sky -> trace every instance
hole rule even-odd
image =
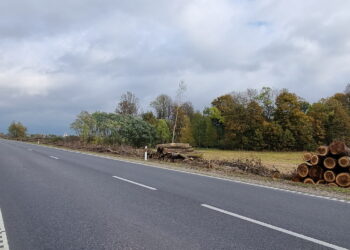
[[[143,111],[151,110],[149,103],[158,95],[163,93],[174,97],[179,83],[182,79],[188,87],[185,96],[199,110],[209,105],[214,98],[227,93],[266,86],[278,89],[286,88],[311,102],[341,92],[350,81],[350,0],[344,0],[176,0],[134,0],[130,1],[108,0],[0,0],[0,132],[5,132],[12,121],[20,121],[27,127],[29,133],[59,134],[70,133],[69,125],[81,110],[113,112],[121,95],[127,91],[134,92],[139,99]]]

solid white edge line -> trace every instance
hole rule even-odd
[[[100,158],[107,159],[115,161],[130,163],[137,165],[146,166],[154,168],[162,169],[168,171],[178,172],[187,174],[200,176],[208,178],[216,179],[226,181],[243,184],[258,187],[275,190],[279,191],[292,193],[300,195],[322,199],[339,202],[343,203],[350,204],[350,201],[326,196],[315,195],[313,194],[299,191],[291,190],[280,188],[259,184],[249,182],[230,179],[222,177],[219,177],[196,173],[180,170],[172,169],[164,167],[160,167],[153,165],[147,164],[131,161],[121,159],[117,159],[112,157],[96,155],[97,154],[88,153],[72,150],[46,146],[44,145],[37,145],[24,142],[16,141],[16,142],[42,147],[73,153],[76,153],[95,157]],[[1,139],[4,140],[6,139]]]
[[[58,160],[59,158],[54,156],[50,156],[50,158],[52,158]]]
[[[266,223],[256,220],[237,214],[227,211],[210,205],[204,204],[200,205],[209,209],[229,215],[239,219],[247,221],[264,227],[290,235],[308,241],[330,248],[338,250],[345,250],[347,249],[330,243],[329,243],[316,239],[291,231]]]
[[[1,250],[9,250],[8,239],[7,241],[6,231],[2,215],[1,208],[0,209],[0,237],[1,235],[0,240],[0,244]]]
[[[143,184],[132,181],[121,177],[115,176],[111,176],[114,178],[130,183],[146,188],[154,191],[157,190],[157,189]]]

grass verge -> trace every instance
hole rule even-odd
[[[278,169],[282,173],[287,173],[292,171],[296,169],[298,165],[302,162],[302,152],[268,152],[246,151],[230,150],[208,149],[195,149],[203,154],[204,159],[211,160],[221,160],[244,159],[260,159],[263,165],[269,167],[273,168],[274,167]]]

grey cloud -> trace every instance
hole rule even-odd
[[[76,114],[82,110],[103,110],[112,112],[120,95],[126,91],[133,91],[140,99],[144,111],[150,110],[149,102],[160,93],[174,95],[179,81],[184,79],[188,86],[187,99],[192,101],[197,109],[201,109],[219,95],[248,88],[259,88],[265,85],[277,88],[288,88],[310,101],[314,101],[342,90],[350,80],[350,32],[348,28],[350,3],[346,0],[327,1],[323,0],[302,1],[270,0],[257,1],[201,0],[158,1],[144,0],[126,1],[104,0],[49,1],[43,0],[2,0],[0,4],[0,113],[0,131],[4,131],[12,120],[19,120],[28,125],[30,132],[62,133],[67,131]]]

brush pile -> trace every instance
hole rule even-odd
[[[194,150],[189,144],[185,143],[170,143],[166,144],[158,144],[156,147],[156,152],[151,152],[149,156],[150,158],[164,160],[168,161],[172,161],[181,160],[181,161],[188,160],[192,160],[197,159],[202,157],[203,156],[199,153],[195,152]]]
[[[149,150],[149,158],[154,159],[161,160],[171,162],[183,162],[193,166],[210,169],[220,169],[229,172],[242,173],[240,174],[246,173],[278,179],[282,177],[280,173],[277,169],[271,169],[264,166],[259,159],[248,159],[242,160],[238,159],[228,160],[209,160],[203,159],[202,154],[195,151],[189,144],[185,143],[171,143],[167,144],[160,144],[156,146],[156,151]]]
[[[332,143],[328,146],[321,146],[318,148],[316,153],[304,153],[303,158],[305,162],[299,165],[297,169],[297,174],[294,178],[294,181],[298,181],[303,182],[309,184],[325,184],[331,186],[337,186],[346,188],[350,186],[350,150],[344,142],[337,141]]]

